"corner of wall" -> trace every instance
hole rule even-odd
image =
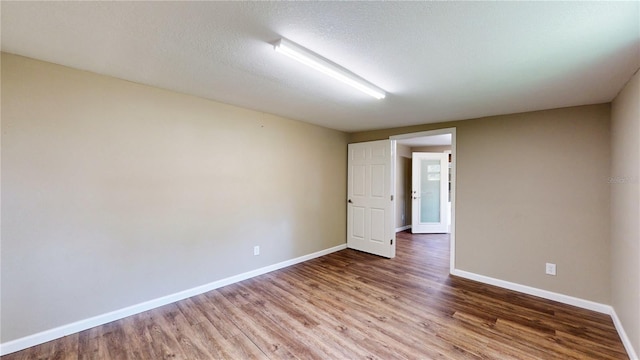
[[[638,359],[637,355],[640,350],[640,225],[637,221],[640,217],[640,105],[640,72],[636,72],[612,102],[611,121],[611,170],[608,181],[610,185],[611,199],[610,209],[611,223],[610,239],[611,243],[611,294],[614,320],[631,359]]]

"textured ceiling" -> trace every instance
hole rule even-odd
[[[632,2],[19,2],[1,1],[2,50],[8,52],[220,101],[345,131],[356,131],[437,122],[611,101],[640,65],[640,2]],[[386,99],[377,100],[306,68],[275,52],[270,44],[280,37],[286,37],[347,68],[389,92]]]

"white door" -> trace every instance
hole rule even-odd
[[[412,203],[412,233],[444,233],[448,232],[448,218],[449,214],[448,207],[448,176],[448,154],[444,153],[424,153],[414,152],[412,155]]]
[[[393,159],[391,139],[371,142],[348,144],[348,171],[347,232],[347,247],[354,249],[389,258],[395,257],[395,230],[393,226],[393,201],[392,197],[393,181],[392,171]]]

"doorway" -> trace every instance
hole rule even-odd
[[[424,152],[412,151],[411,188],[404,191],[410,190],[411,216],[411,233],[418,234],[449,233],[450,205],[449,188],[450,190],[449,166],[450,154],[446,152]],[[421,139],[430,139],[426,137]]]
[[[412,209],[419,200],[419,195],[412,192],[417,191],[412,183],[412,163],[413,153],[425,152],[446,154],[448,161],[447,167],[449,171],[447,184],[443,191],[446,191],[447,205],[442,211],[446,211],[447,224],[445,232],[450,232],[450,271],[455,270],[455,200],[456,166],[456,128],[450,128],[391,136],[390,138],[395,156],[395,165],[392,170],[396,185],[394,190],[397,201],[393,210],[393,216],[396,231],[411,229],[414,215]]]

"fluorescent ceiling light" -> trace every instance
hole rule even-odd
[[[374,85],[362,78],[342,67],[307,49],[286,39],[282,38],[275,43],[274,47],[275,51],[290,57],[325,74],[345,83],[377,99],[385,98],[386,94],[385,91]]]

